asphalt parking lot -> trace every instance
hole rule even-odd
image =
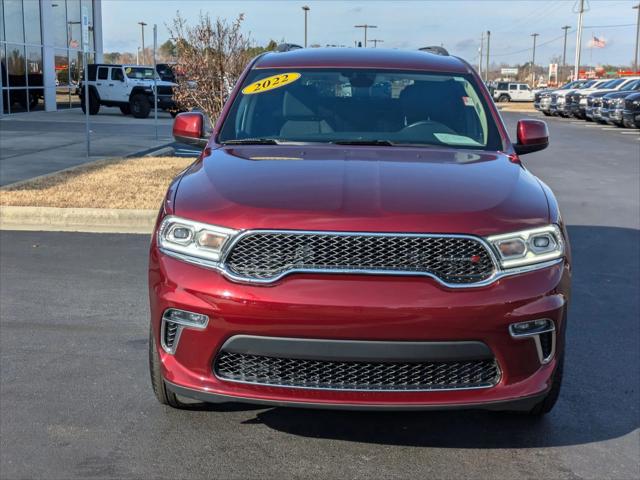
[[[157,404],[150,387],[147,368],[146,236],[24,232],[0,232],[0,447],[0,478],[312,478],[638,478],[640,474],[640,297],[640,144],[638,132],[588,127],[562,119],[549,119],[552,145],[547,150],[524,157],[527,166],[555,190],[568,226],[574,254],[573,304],[570,311],[565,381],[558,405],[550,415],[540,421],[489,412],[348,412],[256,407],[245,405],[201,406],[189,411],[176,411]],[[511,132],[522,113],[503,114]]]

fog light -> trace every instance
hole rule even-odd
[[[511,336],[515,337],[537,335],[554,330],[554,325],[552,321],[548,319],[537,319],[530,321],[522,322],[511,324],[509,328]]]
[[[555,353],[556,335],[554,322],[549,319],[536,319],[536,320],[514,323],[509,326],[509,332],[512,338],[517,339],[529,339],[534,341],[539,360],[541,364],[545,364],[551,361]]]
[[[208,316],[192,312],[176,309],[169,309],[164,312],[163,320],[175,323],[187,327],[203,329],[207,326],[208,320]]]

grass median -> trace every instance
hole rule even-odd
[[[35,179],[0,188],[0,205],[5,206],[58,207],[65,208],[143,209],[158,209],[169,184],[175,176],[193,162],[193,158],[165,157],[143,157],[123,159],[99,161]]]

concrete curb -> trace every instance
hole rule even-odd
[[[498,106],[498,110],[505,112],[514,112],[531,113],[535,113],[536,111],[534,107],[532,106]]]
[[[130,209],[69,208],[41,207],[0,206],[0,230],[43,231],[62,231],[108,233],[135,233],[150,234],[153,230],[158,212],[154,210]]]

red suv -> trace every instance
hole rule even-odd
[[[571,272],[567,235],[552,191],[521,164],[520,155],[546,148],[549,136],[544,121],[520,120],[513,145],[488,92],[471,66],[457,57],[430,53],[371,49],[302,49],[283,53],[267,53],[253,60],[241,77],[209,137],[201,113],[180,113],[173,126],[176,139],[205,146],[200,158],[172,182],[162,206],[150,249],[149,283],[151,312],[150,367],[154,390],[161,403],[181,408],[188,398],[211,402],[238,401],[274,405],[369,409],[481,408],[546,413],[553,407],[560,389]]]

